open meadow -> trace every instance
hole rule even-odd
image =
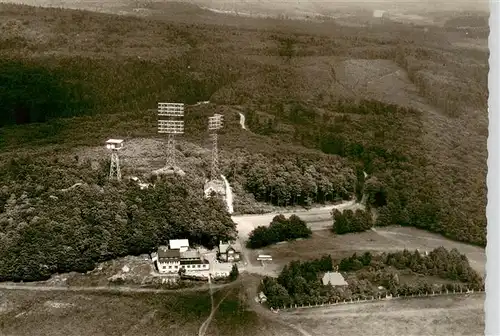
[[[38,292],[21,290],[0,290],[0,335],[5,336],[129,336],[139,335],[144,336],[163,334],[178,336],[190,336],[199,334],[200,328],[210,315],[211,309],[210,293],[206,291],[167,294],[133,293],[101,293],[62,291],[42,291]],[[225,335],[246,335],[249,327],[263,335],[270,336],[295,336],[287,328],[261,319],[253,312],[246,309],[245,299],[238,285],[214,291],[214,303],[218,303],[224,298],[204,332],[200,335],[206,336]]]
[[[255,258],[260,254],[267,254],[273,257],[273,262],[266,262],[264,267],[279,272],[283,266],[294,260],[308,260],[318,258],[325,254],[329,254],[335,259],[341,259],[349,256],[356,252],[360,253],[368,251],[375,252],[393,252],[405,249],[412,251],[417,249],[422,252],[432,250],[438,247],[442,246],[449,250],[455,248],[468,257],[471,266],[484,277],[485,271],[486,258],[485,249],[478,247],[456,242],[437,235],[413,228],[403,227],[386,227],[360,233],[353,233],[342,235],[336,235],[328,230],[313,230],[312,238],[288,242],[284,242],[256,250],[248,250],[249,258],[254,265],[261,265]]]
[[[468,336],[484,335],[484,294],[457,297],[453,296],[412,299],[392,300],[374,303],[365,303],[319,308],[310,308],[289,312],[282,313],[284,319],[288,322],[297,324],[306,331],[309,336],[340,335],[362,336],[366,335],[375,336],[429,336],[433,335]]]

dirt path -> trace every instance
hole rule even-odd
[[[245,123],[245,115],[243,113],[239,112],[238,112],[240,116],[240,124],[242,129],[247,130]]]
[[[227,292],[218,303],[214,306],[213,292],[211,282],[209,277],[210,292],[211,302],[212,309],[210,314],[200,327],[198,334],[198,336],[204,336],[217,310],[220,305],[229,294],[231,293],[232,289]]]
[[[46,286],[23,284],[10,284],[0,283],[0,290],[4,289],[9,290],[19,290],[42,291],[63,291],[86,292],[111,292],[134,293],[172,293],[179,292],[202,291],[208,288],[204,286],[176,289],[164,289],[146,288],[142,288],[119,286],[114,287],[100,286],[92,287],[74,286],[61,287],[63,286]],[[218,284],[211,286],[211,289],[218,289],[230,285],[228,284]]]
[[[224,175],[221,175],[222,180],[224,181],[225,187],[226,197],[226,201],[227,207],[229,214],[232,214],[234,212],[233,203],[233,196],[231,187],[229,183]]]
[[[362,209],[364,205],[357,203],[353,200],[338,204],[314,208],[307,210],[301,210],[277,212],[258,215],[244,215],[232,216],[232,220],[237,224],[238,238],[242,247],[242,258],[244,262],[244,270],[249,273],[271,276],[275,276],[276,270],[268,267],[264,268],[259,265],[254,265],[250,259],[250,252],[246,247],[246,242],[251,231],[258,226],[268,226],[275,215],[283,214],[287,217],[292,214],[296,214],[307,223],[311,230],[316,231],[323,230],[331,226],[332,222],[331,210],[336,209],[342,210],[353,209]]]
[[[354,200],[350,200],[339,204],[314,208],[307,210],[302,210],[284,211],[268,213],[260,215],[244,215],[232,216],[232,220],[237,224],[237,229],[239,233],[239,236],[246,240],[250,232],[258,226],[268,226],[272,220],[277,215],[282,214],[288,217],[292,214],[295,214],[305,221],[312,230],[321,230],[330,225],[331,225],[332,217],[331,212],[334,208],[342,211],[348,209],[355,210],[364,208],[362,204],[358,203]]]
[[[256,297],[258,288],[260,282],[259,278],[254,275],[246,273],[242,273],[241,275],[244,286],[246,291],[247,303],[250,309],[251,309],[255,312],[262,317],[266,319],[282,325],[297,332],[303,336],[313,336],[302,328],[301,326],[294,324],[284,320],[282,314],[274,313],[257,302],[253,299]]]

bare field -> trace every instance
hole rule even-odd
[[[468,296],[451,296],[415,299],[386,301],[371,303],[353,304],[323,308],[313,308],[280,313],[280,317],[290,322],[300,326],[312,336],[335,335],[345,335],[356,336],[360,335],[381,336],[394,336],[461,335],[484,335],[484,313],[483,308],[485,296],[481,293]]]

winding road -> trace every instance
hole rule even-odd
[[[242,129],[247,130],[245,122],[245,115],[243,113],[239,112],[238,111],[240,118],[240,124]]]

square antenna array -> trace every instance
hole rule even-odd
[[[183,134],[184,132],[184,121],[172,120],[158,120],[158,133],[177,134]]]
[[[183,117],[184,115],[184,104],[182,103],[158,103],[158,116],[175,117]]]
[[[212,117],[209,117],[208,120],[208,130],[217,130],[223,127],[223,118],[224,116],[220,114],[216,114]]]

